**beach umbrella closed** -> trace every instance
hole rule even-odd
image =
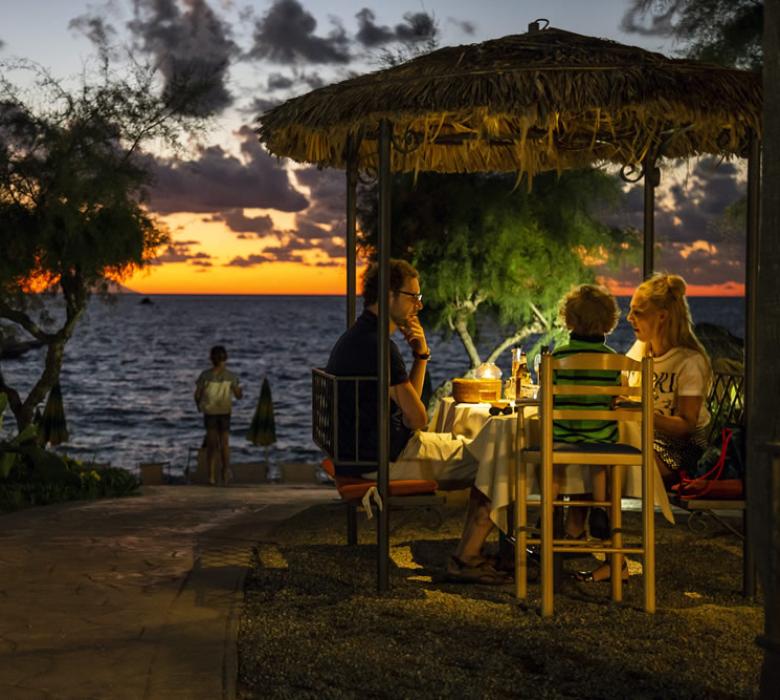
[[[64,409],[62,394],[59,382],[55,383],[50,392],[41,418],[40,427],[40,438],[43,445],[49,444],[55,446],[67,442],[69,438]]]
[[[270,385],[266,376],[263,381],[258,403],[249,429],[246,437],[248,441],[255,445],[260,446],[267,447],[276,442],[275,422],[273,404]]]
[[[262,385],[257,406],[251,424],[247,433],[247,440],[253,444],[265,448],[265,461],[268,472],[267,479],[277,481],[280,475],[270,467],[268,456],[268,447],[276,441],[275,422],[273,404],[270,385],[266,376]]]

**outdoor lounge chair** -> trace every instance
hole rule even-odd
[[[751,544],[748,534],[748,515],[744,496],[745,490],[744,480],[729,479],[708,484],[698,494],[691,496],[680,495],[679,489],[675,489],[668,495],[672,504],[689,512],[688,527],[695,532],[708,531],[708,524],[705,519],[716,522],[743,540],[743,595],[755,596],[755,575]],[[720,359],[713,362],[714,371],[712,388],[707,399],[707,405],[711,418],[707,442],[711,445],[720,445],[720,435],[724,426],[744,426],[745,410],[744,379],[741,363]],[[736,511],[742,513],[742,531],[738,530],[726,519],[719,515],[717,511]]]

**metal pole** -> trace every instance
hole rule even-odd
[[[654,272],[654,246],[655,242],[654,225],[654,217],[655,187],[660,183],[660,171],[656,166],[656,158],[652,152],[648,152],[643,162],[644,180],[644,204],[643,237],[643,279],[647,279]]]
[[[745,415],[745,425],[750,427],[750,398],[755,390],[757,298],[756,292],[758,265],[757,255],[759,240],[761,145],[758,137],[751,132],[749,144],[747,186],[746,257],[745,290],[745,384],[746,388]],[[752,598],[756,596],[755,553],[755,544],[748,514],[753,503],[746,483],[746,511],[743,520],[744,526],[743,567],[743,595]],[[751,440],[746,430],[746,439]],[[745,480],[749,478],[746,473]]]
[[[391,123],[386,119],[381,119],[379,127],[379,171],[378,175],[379,195],[379,235],[377,256],[379,269],[378,284],[378,372],[378,488],[383,507],[377,518],[377,586],[380,593],[389,590],[389,515],[388,511],[389,479],[389,342],[389,270],[391,227],[390,212],[391,178]]]
[[[768,585],[765,591],[765,620],[764,633],[757,638],[757,642],[764,650],[764,661],[761,673],[760,690],[760,698],[778,698],[780,677],[780,469],[780,443],[774,442],[765,445],[770,457],[770,503],[769,544],[768,549],[769,559],[765,564],[769,574],[766,578]]]
[[[348,329],[354,324],[356,317],[356,197],[358,153],[357,155],[358,137],[351,134],[347,137],[346,154],[346,273],[347,277],[346,294],[346,324]]]

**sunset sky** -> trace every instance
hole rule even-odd
[[[613,39],[671,55],[683,48],[660,36],[621,29],[629,0],[485,0],[478,4],[454,0],[415,0],[366,4],[367,0],[110,0],[104,3],[81,0],[0,0],[0,60],[32,59],[67,81],[94,63],[94,35],[104,31],[115,45],[132,47],[136,54],[160,63],[197,56],[225,66],[213,96],[214,116],[208,133],[177,160],[153,153],[155,182],[149,206],[171,230],[173,245],[161,251],[156,264],[125,281],[126,286],[143,293],[250,294],[340,294],[345,290],[343,229],[344,175],[342,171],[319,171],[270,158],[251,131],[257,114],[269,106],[319,86],[378,68],[381,53],[434,31],[439,46],[468,43],[526,31],[528,22],[543,16],[558,28]],[[743,163],[720,163],[707,159],[665,170],[658,193],[657,237],[662,246],[656,266],[685,275],[694,294],[742,294],[743,288],[744,236],[722,225],[722,212],[745,191]],[[621,220],[641,228],[641,187],[629,192]],[[610,281],[614,290],[628,292],[639,279],[638,270],[625,270]]]

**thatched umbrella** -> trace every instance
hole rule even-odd
[[[60,383],[56,382],[50,391],[40,422],[39,430],[40,440],[42,445],[50,444],[53,447],[68,441],[69,437],[64,410],[64,406]]]
[[[389,182],[391,172],[448,172],[511,171],[529,179],[541,171],[568,169],[609,162],[621,165],[624,178],[635,182],[645,176],[644,274],[653,270],[653,225],[654,189],[658,182],[657,159],[712,154],[726,158],[750,154],[748,173],[748,260],[757,240],[758,139],[761,129],[762,94],[760,77],[752,73],[678,59],[613,42],[551,28],[542,30],[535,21],[527,33],[467,46],[446,47],[394,67],[327,86],[288,101],[262,115],[257,134],[271,153],[318,165],[347,168],[347,255],[348,325],[354,318],[355,187],[359,168],[379,174],[379,416],[379,491],[383,499],[387,493],[388,398],[387,303],[390,223]],[[389,544],[387,514],[384,510],[378,519],[379,589],[387,589]],[[754,260],[747,281],[749,310],[755,264]],[[750,347],[754,317],[749,311],[747,341]]]
[[[275,421],[274,411],[270,385],[266,376],[262,385],[258,403],[246,436],[247,440],[257,446],[265,447],[265,455],[266,467],[268,467],[268,448],[276,442]]]

